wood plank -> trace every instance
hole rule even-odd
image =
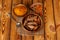
[[[59,4],[59,0],[54,0],[54,10],[55,16],[56,28],[57,36],[57,40],[60,40],[60,13]]]
[[[2,0],[0,0],[0,40],[2,40],[2,32],[1,21],[2,9]]]
[[[2,9],[1,22],[1,26],[2,32],[1,30],[2,36],[1,35],[2,39],[0,40],[9,40],[10,36],[10,17],[8,13],[10,13],[11,5],[11,0],[10,1],[8,0],[3,0],[2,3]]]
[[[46,8],[45,12],[47,13],[44,14],[45,18],[45,40],[56,40],[56,35],[55,26],[54,22],[55,24],[54,20],[53,9],[52,3],[52,0],[46,0],[45,4],[46,3],[45,7],[46,6],[45,10]]]
[[[29,13],[30,11],[28,7],[29,6],[32,4],[32,0],[23,0],[23,5],[24,3],[25,7],[26,5]],[[33,37],[29,35],[25,35],[24,37],[22,34],[22,40],[33,40]]]
[[[33,37],[29,35],[23,35],[22,38],[22,40],[33,40]]]
[[[44,40],[44,27],[43,27],[41,31],[43,32],[42,34],[38,35],[34,35],[34,40]],[[43,6],[42,0],[33,0],[33,3],[41,3]],[[42,11],[43,11],[43,10],[42,9]],[[42,17],[42,19],[43,19],[43,18]]]
[[[60,0],[59,1],[59,14],[60,12]]]
[[[33,0],[33,3],[38,3],[38,0]]]
[[[44,35],[35,35],[34,38],[34,40],[44,40]]]
[[[21,36],[17,34],[17,32],[16,21],[15,22],[12,18],[11,23],[11,33],[10,40],[21,40]],[[12,0],[12,11],[13,11],[13,7],[17,6],[16,5],[21,3],[21,0]],[[13,16],[13,12],[12,13]],[[14,15],[14,17],[15,17],[15,16]]]

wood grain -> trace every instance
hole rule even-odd
[[[21,40],[20,34],[19,36],[17,33],[16,20],[15,22],[12,18],[11,21],[11,33],[10,40]],[[14,7],[22,2],[20,1],[22,0],[12,0],[12,14],[16,19],[17,17],[13,15],[13,7]]]
[[[45,1],[46,5],[46,9],[45,12],[47,13],[44,14],[45,18],[45,40],[56,40],[56,35],[55,26],[54,22],[55,24],[54,19],[53,9],[52,0],[45,0],[46,2]]]
[[[0,40],[60,40],[60,0],[0,0]],[[27,6],[28,10],[30,12],[30,10],[29,10],[28,5],[30,7],[33,3],[42,3],[43,4],[42,1],[44,1],[44,9],[43,10],[44,10],[44,14],[43,15],[44,15],[44,22],[45,22],[45,25],[44,28],[41,30],[43,33],[39,35],[29,36],[29,35],[22,35],[22,36],[17,33],[16,21],[14,21],[12,18],[10,19],[10,14],[12,14],[16,20],[17,19],[17,17],[13,15],[13,9],[17,4],[21,4],[21,3],[24,4],[25,6]],[[44,30],[44,28],[46,29]],[[46,32],[44,33],[44,31]],[[44,39],[45,36],[45,39]],[[11,7],[13,7],[11,8]],[[11,13],[9,14],[9,13]],[[43,30],[43,31],[42,30]]]
[[[0,40],[9,40],[10,38],[9,39],[10,35],[10,17],[8,13],[10,13],[11,5],[11,0],[10,1],[6,0],[3,0],[2,3],[2,9],[1,22],[1,27],[2,31],[1,29],[2,36],[1,34],[2,39]]]
[[[2,40],[2,32],[1,21],[2,9],[2,0],[0,0],[0,40]]]
[[[59,11],[60,11],[60,0],[59,0]],[[60,13],[60,12],[59,12]]]
[[[54,0],[54,10],[55,16],[56,28],[57,36],[57,40],[60,40],[60,9],[58,8],[60,8],[59,4],[59,0]]]

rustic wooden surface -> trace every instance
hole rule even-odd
[[[1,21],[1,17],[2,13],[1,15],[2,11],[2,0],[0,0],[0,40],[2,40],[2,32]]]
[[[11,0],[10,1],[6,0],[1,1],[3,0],[0,1],[2,9],[1,10],[1,29],[0,27],[1,31],[0,34],[1,32],[0,40],[9,40],[10,38],[10,16],[8,15],[10,11],[11,7]]]
[[[56,25],[55,23],[56,29],[57,34],[56,34],[57,36],[57,40],[60,40],[60,0],[54,0],[54,9],[55,17],[55,21]]]
[[[60,40],[60,0],[0,0],[0,40]],[[41,3],[44,4],[43,9],[43,13],[44,17],[43,15],[44,21],[44,29],[43,27],[44,32],[43,30],[44,33],[40,35],[28,36],[23,36],[25,35],[22,36],[17,34],[17,30],[16,23],[13,19],[10,19],[10,14],[14,16],[16,19],[17,17],[13,15],[13,11],[12,13],[13,7],[14,7],[18,4],[22,3],[25,5],[29,4],[30,5],[34,3]],[[45,3],[43,3],[43,2],[44,2]],[[30,11],[30,10],[29,9],[29,11]]]
[[[45,20],[45,39],[48,40],[56,40],[56,35],[55,26],[54,22],[55,24],[54,20],[54,16],[53,9],[53,1],[51,0],[46,0],[46,7]]]

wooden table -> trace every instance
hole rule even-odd
[[[0,40],[60,40],[60,0],[0,0]],[[16,22],[12,19],[11,18],[10,14],[13,14],[12,10],[13,12],[13,7],[15,7],[15,5],[20,4],[28,5],[26,4],[30,5],[29,6],[33,4],[34,3],[42,3],[43,7],[43,19],[44,25],[42,26],[44,26],[42,30],[44,30],[42,32],[44,33],[40,35],[29,36],[19,35],[18,36],[17,31]]]

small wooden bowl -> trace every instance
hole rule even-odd
[[[21,4],[17,5],[13,8],[13,10],[14,14],[18,16],[23,16],[27,13],[27,9],[25,5]]]

